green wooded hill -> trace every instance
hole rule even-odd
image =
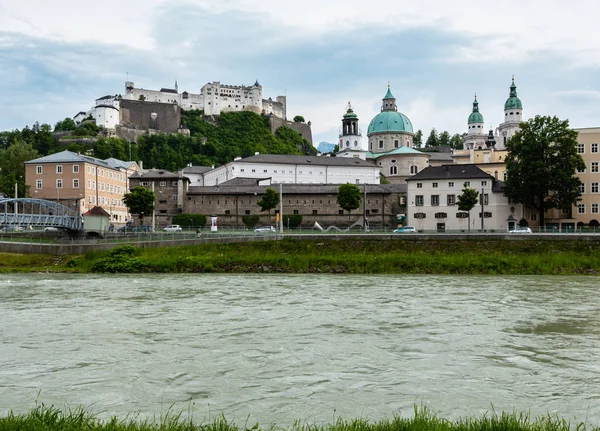
[[[183,111],[181,124],[190,130],[190,136],[161,134],[140,137],[137,146],[138,157],[143,160],[145,167],[159,167],[174,171],[189,164],[206,166],[223,164],[231,161],[236,157],[248,157],[258,152],[262,154],[288,154],[293,155],[316,154],[316,149],[298,133],[288,127],[281,127],[272,135],[268,123],[268,118],[246,111],[240,112],[224,113],[213,123],[202,117],[201,111]]]

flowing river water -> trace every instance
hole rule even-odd
[[[490,411],[530,411],[533,416],[550,413],[569,419],[600,425],[600,305],[598,299],[599,278],[587,277],[248,275],[141,275],[129,276],[14,274],[0,275],[0,413],[29,411],[37,401],[63,408],[81,406],[101,416],[136,414],[142,417],[159,417],[170,410],[207,421],[221,414],[237,423],[291,425],[296,418],[307,423],[330,422],[340,417],[377,419],[412,415],[413,405],[425,405],[446,418],[478,416]]]

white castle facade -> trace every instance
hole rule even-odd
[[[264,99],[261,85],[257,81],[251,86],[224,85],[217,81],[205,84],[198,93],[191,93],[184,91],[180,93],[176,81],[174,88],[162,88],[158,90],[151,90],[135,87],[134,82],[126,81],[124,95],[105,96],[96,100],[95,105],[90,111],[80,112],[73,117],[76,122],[80,122],[91,116],[98,126],[102,126],[106,129],[114,130],[120,122],[120,100],[135,100],[171,104],[177,104],[183,110],[202,110],[206,116],[218,115],[222,112],[252,111],[258,114],[271,115],[284,119],[287,117],[286,106],[286,96],[277,96],[274,101],[272,98]]]

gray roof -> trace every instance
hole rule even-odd
[[[182,178],[186,180],[190,180],[186,177],[181,177],[176,173],[171,172],[163,169],[153,169],[155,168],[142,172],[136,172],[131,175],[129,179],[177,179]]]
[[[116,168],[106,161],[89,156],[77,153],[70,151],[66,150],[61,152],[53,154],[25,162],[25,164],[55,163],[74,163],[83,162],[92,164],[108,168],[112,168],[114,169]]]
[[[272,188],[279,191],[279,184],[275,184],[268,186],[244,185],[234,185],[230,186],[226,185],[214,186],[190,186],[186,195],[201,195],[246,194],[251,195],[264,193],[267,188]],[[296,194],[328,194],[332,195],[338,193],[340,184],[282,184],[282,191],[283,195]],[[407,188],[407,184],[371,184],[366,186],[366,190],[367,194],[379,194],[406,193]],[[359,185],[362,194],[364,191],[364,185]]]
[[[446,161],[450,163],[454,162],[453,161],[453,156],[451,153],[439,152],[428,152],[427,154],[431,155],[430,159],[430,163],[432,161]]]
[[[188,173],[195,174],[201,174],[209,171],[213,169],[212,168],[207,166],[187,166],[182,170],[184,174]]]
[[[494,177],[488,174],[475,165],[467,164],[461,164],[457,165],[444,165],[436,167],[431,166],[424,169],[420,172],[405,180],[408,181],[427,180],[446,179],[472,179],[476,178],[489,179],[494,179]]]
[[[285,164],[312,165],[343,166],[376,167],[373,163],[362,160],[358,158],[338,157],[306,156],[292,155],[259,154],[235,161],[238,163],[262,163]]]
[[[271,177],[261,178],[253,178],[239,177],[235,177],[235,178],[219,184],[221,186],[235,186],[239,185],[256,186],[262,181],[271,180]]]
[[[117,159],[113,158],[109,158],[105,160],[108,164],[116,168],[121,168],[128,169],[132,167],[132,165],[136,164],[136,162],[134,161],[124,161]]]

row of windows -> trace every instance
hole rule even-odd
[[[456,195],[452,194],[446,196],[446,206],[452,206],[456,205]],[[430,195],[430,202],[431,206],[440,206],[440,195]],[[415,195],[415,206],[424,206],[424,195]],[[489,194],[483,194],[483,204],[488,206],[489,202]],[[481,197],[480,202],[481,204]]]
[[[595,161],[597,162],[590,162],[590,171],[593,173],[598,173],[599,171],[599,162]],[[578,170],[578,173],[585,173],[586,171],[585,169],[581,171]]]
[[[141,181],[140,184],[142,186],[147,187],[151,186],[151,182],[149,181]],[[166,187],[167,185],[167,181],[160,181],[159,184],[160,187]],[[171,186],[175,187],[178,185],[178,181],[172,181],[171,184]]]
[[[581,203],[577,205],[577,210],[578,214],[585,214],[586,212],[586,204]],[[594,214],[599,214],[599,204],[597,203],[592,203],[590,206],[591,213]]]
[[[584,154],[585,152],[586,144],[580,143],[579,143],[577,147],[577,150],[578,154]],[[590,149],[591,153],[598,153],[599,151],[599,144],[597,143],[591,143]]]
[[[599,182],[591,182],[590,185],[590,193],[599,193]],[[585,194],[586,192],[586,183],[582,183],[579,187],[579,191],[581,194]]]
[[[443,212],[439,212],[434,214],[434,218],[439,219],[441,219],[448,218],[448,214]],[[468,212],[459,212],[455,214],[457,219],[466,218],[470,217]],[[426,213],[414,213],[413,216],[414,219],[425,219],[426,217]],[[483,216],[485,218],[492,218],[493,215],[492,212],[483,212]],[[479,212],[479,213],[479,218],[483,217],[481,212]]]
[[[480,183],[481,187],[487,187],[488,183],[488,181],[483,179]],[[449,182],[448,183],[448,188],[454,188],[455,186],[455,182],[451,181]],[[463,183],[464,187],[471,187],[471,181],[467,181]],[[439,182],[433,182],[432,184],[432,188],[438,188],[439,186]],[[422,188],[423,187],[423,183],[418,182],[420,183],[416,183],[416,187],[418,188]]]
[[[98,175],[104,177],[112,179],[116,179],[119,181],[123,181],[126,177],[120,173],[116,173],[112,171],[106,171],[103,169],[98,168]],[[64,170],[62,165],[56,165],[55,168],[56,174],[63,174]],[[87,170],[88,174],[92,174],[95,175],[96,168],[88,165]],[[75,175],[80,172],[79,165],[72,165],[72,171]],[[40,175],[43,174],[43,166],[39,165],[36,168],[36,174]]]

